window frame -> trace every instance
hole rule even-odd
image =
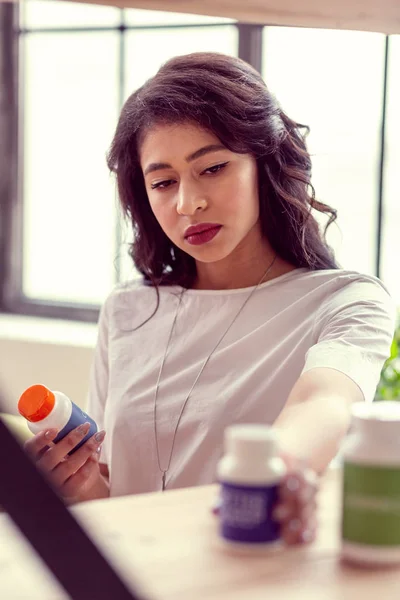
[[[28,298],[23,292],[23,192],[21,183],[23,179],[22,138],[20,133],[23,129],[23,107],[21,103],[23,84],[23,46],[21,40],[25,34],[39,33],[107,31],[119,32],[119,103],[121,108],[123,100],[125,49],[125,32],[133,30],[191,28],[199,24],[133,26],[125,24],[124,9],[120,9],[120,24],[115,26],[71,27],[21,28],[19,22],[19,6],[14,3],[0,3],[0,54],[3,58],[0,71],[0,132],[4,134],[4,155],[10,159],[0,164],[0,313],[16,314],[79,321],[94,322],[98,320],[100,305],[84,304]],[[382,94],[381,134],[379,154],[379,182],[376,199],[377,223],[376,236],[377,244],[375,274],[379,277],[381,269],[381,249],[384,201],[385,134],[388,87],[388,66],[390,50],[390,36],[386,36],[384,76]],[[238,30],[238,55],[262,73],[263,37],[264,25],[235,22],[227,22],[226,27],[236,26]],[[225,23],[201,23],[201,27],[225,26]],[[118,244],[121,238],[121,230],[117,219],[116,239]],[[121,276],[116,267],[116,281]]]

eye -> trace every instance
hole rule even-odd
[[[211,174],[215,174],[219,172],[225,168],[228,164],[228,160],[227,162],[221,163],[208,168],[204,170],[201,174],[207,174],[207,173]]]
[[[170,185],[174,183],[174,180],[165,180],[163,181],[151,184],[151,189],[164,189],[169,187]]]

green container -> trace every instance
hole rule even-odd
[[[344,450],[343,491],[342,528],[342,553],[344,558],[355,562],[369,564],[400,564],[400,404],[388,402],[382,402],[370,405],[362,403],[353,406],[353,430],[346,443]]]

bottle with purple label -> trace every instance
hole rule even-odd
[[[54,428],[59,430],[57,437],[53,440],[54,444],[58,442],[66,436],[73,429],[86,422],[90,423],[90,428],[87,434],[81,441],[69,454],[73,454],[77,450],[94,434],[97,432],[97,425],[93,420],[64,394],[62,392],[52,391],[42,385],[33,385],[24,391],[19,400],[18,405],[18,410],[23,417],[28,421],[28,427],[32,433],[36,434],[46,429]]]
[[[228,544],[238,547],[256,549],[268,549],[280,542],[280,525],[272,516],[274,508],[278,500],[279,486],[286,473],[284,461],[280,458],[276,434],[270,427],[258,425],[237,425],[227,428],[225,434],[226,453],[218,465],[218,477],[221,487],[221,503],[219,513],[221,538]]]

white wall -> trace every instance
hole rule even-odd
[[[90,369],[97,332],[97,325],[8,315],[0,315],[0,396],[4,405],[0,407],[0,411],[17,414],[16,404],[22,392],[31,385],[41,383],[52,389],[62,391],[83,408],[86,402]]]

